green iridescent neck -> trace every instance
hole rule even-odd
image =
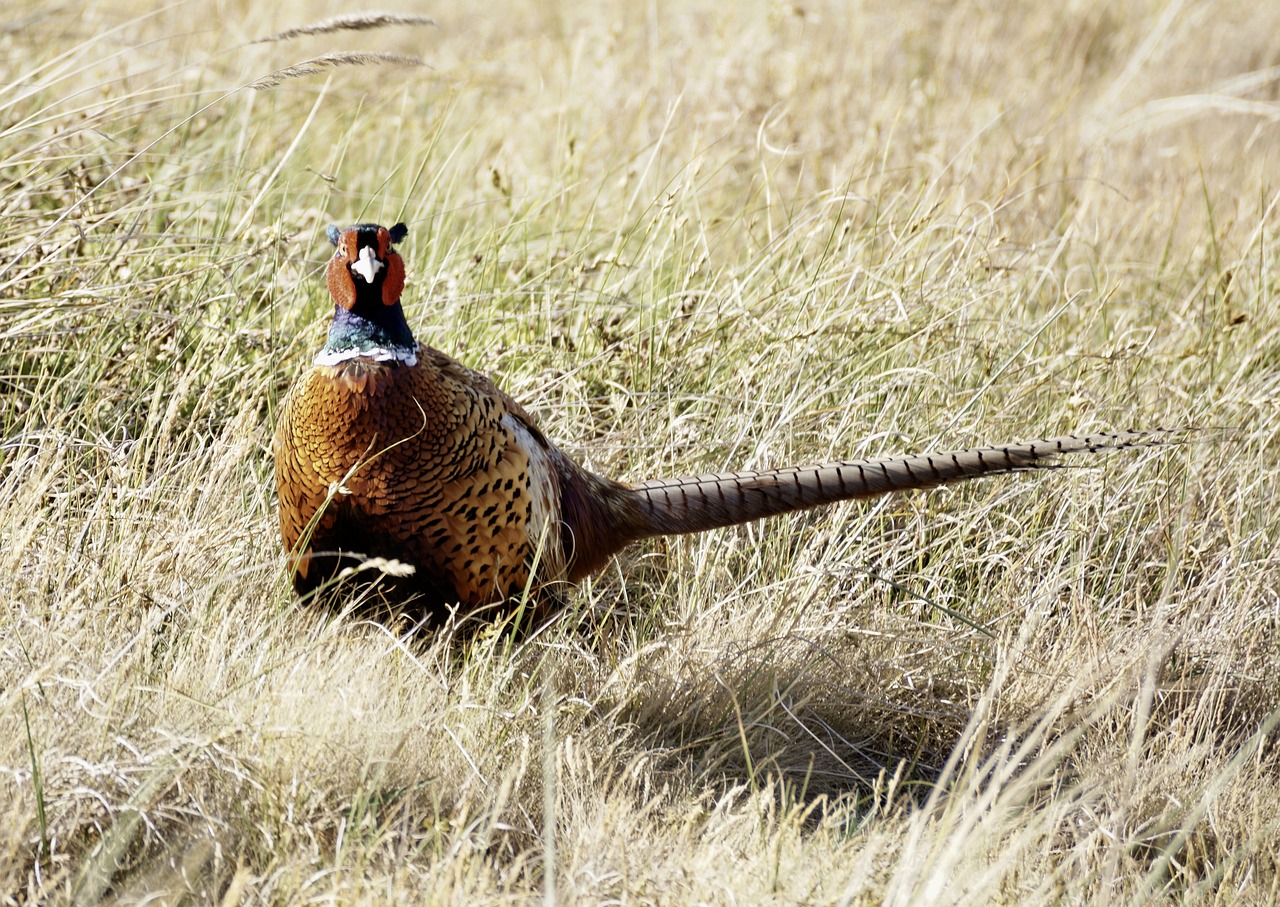
[[[409,365],[417,364],[416,344],[404,316],[402,305],[398,302],[391,306],[358,304],[351,312],[340,306],[336,307],[327,342],[315,360],[317,365],[332,365],[355,358],[368,358],[380,361],[397,361]]]

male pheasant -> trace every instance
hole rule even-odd
[[[437,617],[457,605],[462,613],[588,575],[629,542],[652,536],[703,531],[824,504],[1051,465],[1062,454],[1093,452],[1162,443],[1166,432],[1136,432],[1067,437],[959,451],[622,484],[589,472],[552,445],[522,407],[483,375],[414,340],[400,304],[406,268],[393,246],[405,238],[407,227],[358,224],[342,231],[330,226],[328,236],[337,249],[327,267],[327,285],[336,305],[327,343],[292,390],[280,416],[274,443],[281,533],[299,595],[328,584],[340,570],[376,557],[405,565],[392,583],[396,596]]]

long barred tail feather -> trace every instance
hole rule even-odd
[[[1067,455],[1088,454],[1182,443],[1191,429],[1120,432],[1058,437],[1020,443],[916,455],[833,462],[813,466],[716,474],[643,482],[631,489],[641,523],[635,536],[699,532],[844,500],[873,497],[897,491],[926,489],[976,478],[1066,465],[1059,459]]]

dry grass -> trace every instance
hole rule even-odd
[[[0,901],[245,903],[525,902],[716,903],[1267,903],[1277,891],[1280,561],[1277,556],[1278,262],[1280,11],[1241,2],[986,4],[880,3],[499,4],[369,10],[386,28],[330,30],[326,4],[16,2],[0,13],[0,601]],[[320,342],[328,309],[319,278],[326,222],[408,221],[409,314],[421,338],[491,373],[597,470],[633,479],[1108,428],[1230,426],[1228,437],[1186,448],[1111,457],[1094,468],[1001,480],[639,547],[576,594],[566,619],[529,641],[493,634],[470,645],[302,611],[287,591],[275,533],[268,437],[280,395]],[[342,59],[421,56],[433,69],[339,66],[256,93],[244,87],[301,59]],[[427,11],[440,29],[405,24]]]

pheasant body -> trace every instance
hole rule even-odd
[[[485,376],[412,339],[399,302],[404,279],[403,264],[391,245],[404,237],[404,228],[361,224],[329,236],[338,248],[328,267],[328,285],[337,306],[327,345],[291,391],[277,424],[275,451],[281,532],[299,594],[320,588],[345,567],[358,567],[366,557],[400,561],[413,571],[395,582],[397,597],[417,597],[417,607],[438,614],[457,604],[465,611],[518,597],[528,588],[575,580],[593,571],[627,543],[649,536],[703,531],[824,504],[1052,465],[1060,455],[1163,443],[1166,433],[1140,432],[1070,437],[937,454],[831,463],[819,466],[699,476],[626,485],[588,472],[547,441],[533,418]]]
[[[413,566],[422,592],[443,600],[488,601],[500,590],[522,586],[534,547],[551,526],[553,480],[548,482],[548,458],[523,425],[505,411],[501,398],[486,392],[479,377],[432,350],[420,348],[416,366],[355,359],[332,366],[316,366],[306,375],[285,406],[277,448],[277,474],[281,495],[281,529],[286,548],[292,550],[304,537],[311,552],[344,552],[394,558]],[[297,572],[303,588],[312,588],[332,573],[316,555],[297,560]],[[554,535],[543,555],[549,565],[563,566]]]

